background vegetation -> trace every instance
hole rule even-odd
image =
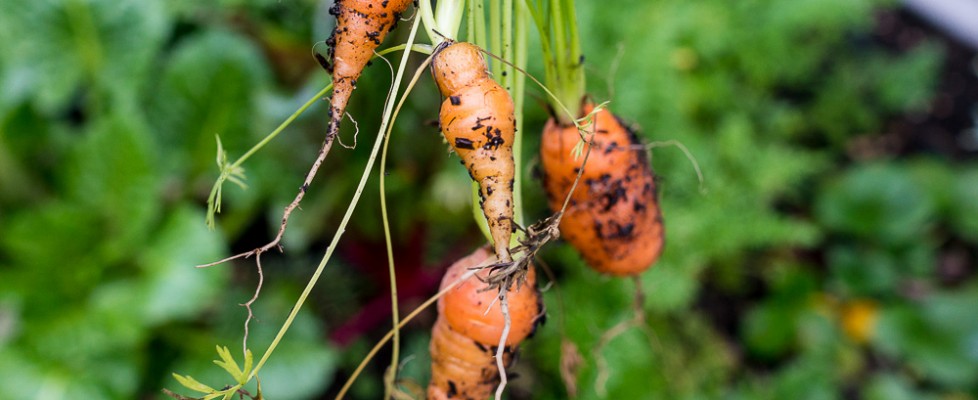
[[[578,1],[591,93],[640,126],[645,141],[680,140],[694,154],[706,176],[702,186],[681,151],[666,147],[652,151],[668,235],[664,259],[642,277],[646,329],[631,329],[594,352],[603,331],[632,316],[633,282],[603,277],[585,267],[568,245],[551,246],[542,257],[557,279],[545,294],[549,320],[524,347],[511,388],[512,398],[613,398],[978,399],[978,168],[973,114],[978,91],[974,54],[924,28],[890,2],[867,0],[628,0],[615,3]],[[317,105],[246,165],[248,190],[228,185],[217,232],[204,227],[205,202],[215,174],[216,134],[232,157],[241,154],[328,82],[311,55],[312,44],[329,35],[328,1],[17,0],[0,3],[0,364],[0,398],[156,398],[163,387],[178,388],[169,372],[180,371],[218,388],[229,381],[212,363],[216,343],[237,349],[247,311],[237,305],[248,300],[258,280],[251,259],[200,271],[192,266],[263,244],[275,234],[283,206],[292,198],[323,137],[326,109]],[[390,323],[376,182],[369,185],[343,245],[306,308],[260,376],[267,398],[329,398]],[[483,241],[471,218],[468,177],[445,149],[433,121],[439,97],[426,79],[396,123],[387,183],[403,307],[411,309],[436,290],[442,269]],[[285,235],[285,254],[264,257],[266,275],[250,342],[257,352],[267,346],[332,235],[366,159],[366,145],[352,150],[335,149]],[[363,134],[376,132],[381,101],[390,82],[386,65],[375,62],[362,79],[349,109]],[[428,331],[435,316],[427,313],[405,331],[403,378],[426,384]],[[526,163],[534,165],[534,133],[546,118],[541,91],[529,87]],[[353,398],[380,398],[382,362],[376,362],[354,388]],[[531,177],[525,188],[530,218],[545,216],[543,194]],[[561,378],[561,362],[580,356],[573,386]],[[344,143],[356,140],[352,123],[344,127]]]

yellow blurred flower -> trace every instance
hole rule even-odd
[[[846,303],[842,306],[839,318],[844,334],[855,342],[862,344],[867,342],[874,336],[879,314],[879,310],[878,306],[874,301],[865,299],[857,299]]]

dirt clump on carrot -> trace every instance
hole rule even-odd
[[[618,276],[638,274],[650,267],[659,258],[664,242],[664,230],[658,202],[655,178],[647,160],[646,153],[632,131],[607,109],[602,108],[593,115],[593,124],[584,132],[592,147],[579,183],[571,197],[560,223],[561,236],[578,250],[588,265],[600,272]],[[580,140],[581,134],[574,125],[562,126],[551,117],[544,128],[540,151],[544,185],[551,210],[559,211],[580,170],[584,157],[574,157],[572,150]],[[593,104],[587,102],[583,108],[584,115],[591,113],[594,108]]]
[[[505,323],[498,299],[499,293],[495,290],[490,290],[483,280],[490,271],[483,269],[451,290],[437,302],[438,317],[433,329],[430,350],[432,358],[432,378],[428,388],[428,399],[489,399],[500,380],[495,356]],[[503,352],[504,364],[509,366],[520,343],[533,334],[543,315],[543,306],[536,285],[534,268],[530,267],[523,285],[515,285],[506,293],[511,324]],[[485,248],[479,248],[473,253],[450,266],[443,278],[441,287],[445,288],[474,267],[486,261],[492,254]]]
[[[440,92],[445,98],[441,106],[439,121],[443,135],[468,171],[473,180],[479,183],[480,204],[487,220],[496,255],[501,263],[512,262],[509,246],[513,230],[513,190],[515,170],[513,155],[513,145],[515,133],[514,105],[510,94],[489,75],[485,60],[479,48],[473,44],[461,42],[451,42],[438,50],[433,59],[431,69]]]

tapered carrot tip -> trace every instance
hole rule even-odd
[[[334,87],[330,105],[330,120],[329,135],[335,135],[357,80],[376,49],[384,39],[387,33],[394,28],[401,15],[412,2],[411,0],[337,0],[329,11],[337,20],[333,33],[327,40],[329,58],[327,67],[332,74]]]
[[[579,251],[587,264],[599,272],[621,276],[641,273],[657,261],[664,246],[664,229],[657,196],[656,183],[644,151],[634,134],[606,108],[594,114],[594,125],[589,132],[593,147],[577,188],[570,196],[570,202],[560,224],[561,236]],[[575,158],[571,151],[581,138],[576,126],[560,126],[552,118],[545,127],[541,147],[541,165],[549,204],[554,211],[561,209],[581,166],[584,157]],[[593,108],[592,104],[585,104],[584,113],[590,113]]]

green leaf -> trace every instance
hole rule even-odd
[[[863,391],[863,397],[867,400],[936,400],[938,397],[926,395],[914,389],[914,385],[905,378],[901,376],[887,373],[880,373],[873,377],[866,386]]]
[[[240,382],[242,379],[243,373],[226,346],[216,346],[216,348],[221,360],[215,360],[214,363],[219,366],[220,366],[232,376],[236,380]]]
[[[172,376],[182,385],[187,388],[198,392],[205,393],[214,393],[216,390],[204,384],[199,382],[190,376],[182,376],[173,372]]]
[[[796,316],[798,309],[794,307],[788,307],[777,304],[765,304],[751,310],[748,314],[743,326],[743,336],[749,350],[754,354],[763,358],[772,359],[782,355],[789,350],[796,340],[795,335],[797,327]]]
[[[0,208],[12,204],[16,206],[43,198],[49,184],[45,177],[59,166],[59,161],[65,150],[65,146],[53,139],[55,130],[52,123],[38,114],[34,108],[25,103],[12,109],[8,112],[0,108],[0,188],[16,188],[16,190],[0,190]],[[0,85],[4,84],[0,78]]]
[[[810,313],[811,301],[816,292],[817,284],[815,280],[805,269],[795,268],[785,268],[786,274],[770,284],[772,291],[761,303],[749,310],[741,328],[741,335],[749,350],[762,359],[773,359],[799,347],[799,343],[804,337],[800,334],[805,330],[802,325],[806,323],[805,318]]]
[[[139,285],[144,301],[140,316],[151,325],[160,324],[175,320],[191,318],[220,301],[231,270],[220,266],[200,269],[193,266],[221,258],[226,246],[219,232],[210,231],[200,223],[203,214],[199,209],[182,206],[171,211],[162,225],[147,244],[138,258],[138,265],[145,274]]]
[[[94,286],[98,284],[102,272],[109,267],[92,249],[97,247],[101,236],[96,217],[85,208],[74,203],[54,202],[37,206],[4,216],[3,222],[0,226],[0,247],[7,257],[5,261],[19,268],[4,271],[3,285],[17,283],[9,286],[11,293],[19,293],[25,301],[25,313],[39,318],[46,314],[57,314],[62,306],[70,301],[79,301]],[[64,268],[69,261],[73,268]],[[35,290],[41,286],[48,290]]]
[[[836,398],[835,388],[837,381],[835,365],[817,358],[809,357],[800,359],[779,370],[778,374],[773,383],[773,398],[778,399],[786,398],[812,400],[830,400]]]
[[[7,347],[0,350],[0,393],[4,398],[17,399],[55,398],[114,399],[138,397],[136,387],[138,364],[130,360],[121,363],[111,360],[94,358],[87,360],[88,364],[82,369],[65,369],[63,364],[29,354],[30,350],[24,347],[16,348]]]
[[[692,301],[697,293],[698,287],[696,280],[698,275],[696,270],[691,268],[682,268],[679,263],[675,262],[673,257],[668,257],[654,265],[652,269],[645,272],[640,276],[643,288],[654,295],[647,296],[646,303],[652,310],[665,311],[682,309]]]
[[[832,272],[832,276],[838,285],[837,290],[844,294],[857,296],[862,295],[887,294],[896,289],[900,282],[902,266],[901,261],[897,256],[880,249],[854,245],[847,246],[839,245],[828,250],[828,261]]]
[[[21,348],[16,348],[8,345],[0,346],[0,394],[5,398],[36,398],[39,388],[46,385],[47,388],[57,389],[65,387],[64,378],[56,378],[48,375],[49,369],[41,363],[34,362]]]
[[[935,207],[931,200],[908,175],[904,168],[893,164],[867,164],[856,168],[826,185],[816,202],[816,214],[820,222],[834,230],[855,235],[861,238],[881,241],[886,244],[901,245],[917,239],[925,232],[933,218]]]
[[[244,366],[243,370],[246,374],[250,374],[253,366],[253,352],[248,348],[245,352]],[[239,381],[239,383],[243,384],[246,382]],[[247,375],[244,376],[247,378]]]
[[[922,158],[909,160],[906,164],[911,178],[931,200],[942,217],[946,218],[953,210],[954,190],[949,188],[954,188],[964,174],[960,174],[943,160],[938,158]]]
[[[898,57],[891,57],[881,58],[878,65],[871,66],[870,70],[881,71],[877,76],[876,94],[884,110],[892,112],[903,112],[921,109],[927,105],[933,94],[943,58],[943,53],[940,46],[930,43],[924,43],[911,49]]]
[[[336,349],[325,346],[320,341],[307,337],[297,340],[293,335],[291,340],[281,342],[275,353],[275,358],[280,358],[289,362],[270,362],[262,368],[261,373],[263,383],[262,387],[266,397],[271,399],[284,398],[309,398],[333,382],[332,373],[336,368],[340,354]]]
[[[235,159],[251,144],[261,114],[256,107],[257,94],[268,82],[267,64],[258,50],[246,39],[233,33],[213,30],[189,36],[179,43],[162,74],[158,89],[150,94],[148,114],[164,146],[172,150],[173,157],[167,160],[166,168],[194,176],[203,172],[212,173],[215,150],[214,136],[219,134],[230,159]]]
[[[974,244],[978,244],[978,168],[972,167],[957,176],[957,182],[953,189],[950,222],[955,231]]]
[[[162,209],[159,199],[161,184],[160,175],[157,169],[156,153],[151,150],[155,147],[146,125],[132,115],[117,114],[93,121],[85,137],[74,147],[70,161],[62,174],[67,198],[87,207],[97,219],[97,226],[104,241],[94,250],[109,262],[117,261],[144,243]]]
[[[949,293],[939,293],[928,297],[918,304],[901,305],[884,309],[876,331],[878,336],[874,341],[881,350],[887,354],[906,358],[909,367],[943,385],[965,388],[978,382],[978,351],[974,345],[978,339],[978,321],[974,317],[974,305],[978,303],[978,288],[973,285],[965,289]]]
[[[8,67],[19,72],[19,79],[32,88],[41,109],[50,112],[62,107],[81,85],[91,84],[96,90],[96,98],[108,93],[121,102],[135,100],[134,93],[144,85],[152,60],[163,43],[169,26],[168,15],[159,0],[38,0],[6,2],[0,15],[0,36],[6,43],[5,58],[10,60]]]

